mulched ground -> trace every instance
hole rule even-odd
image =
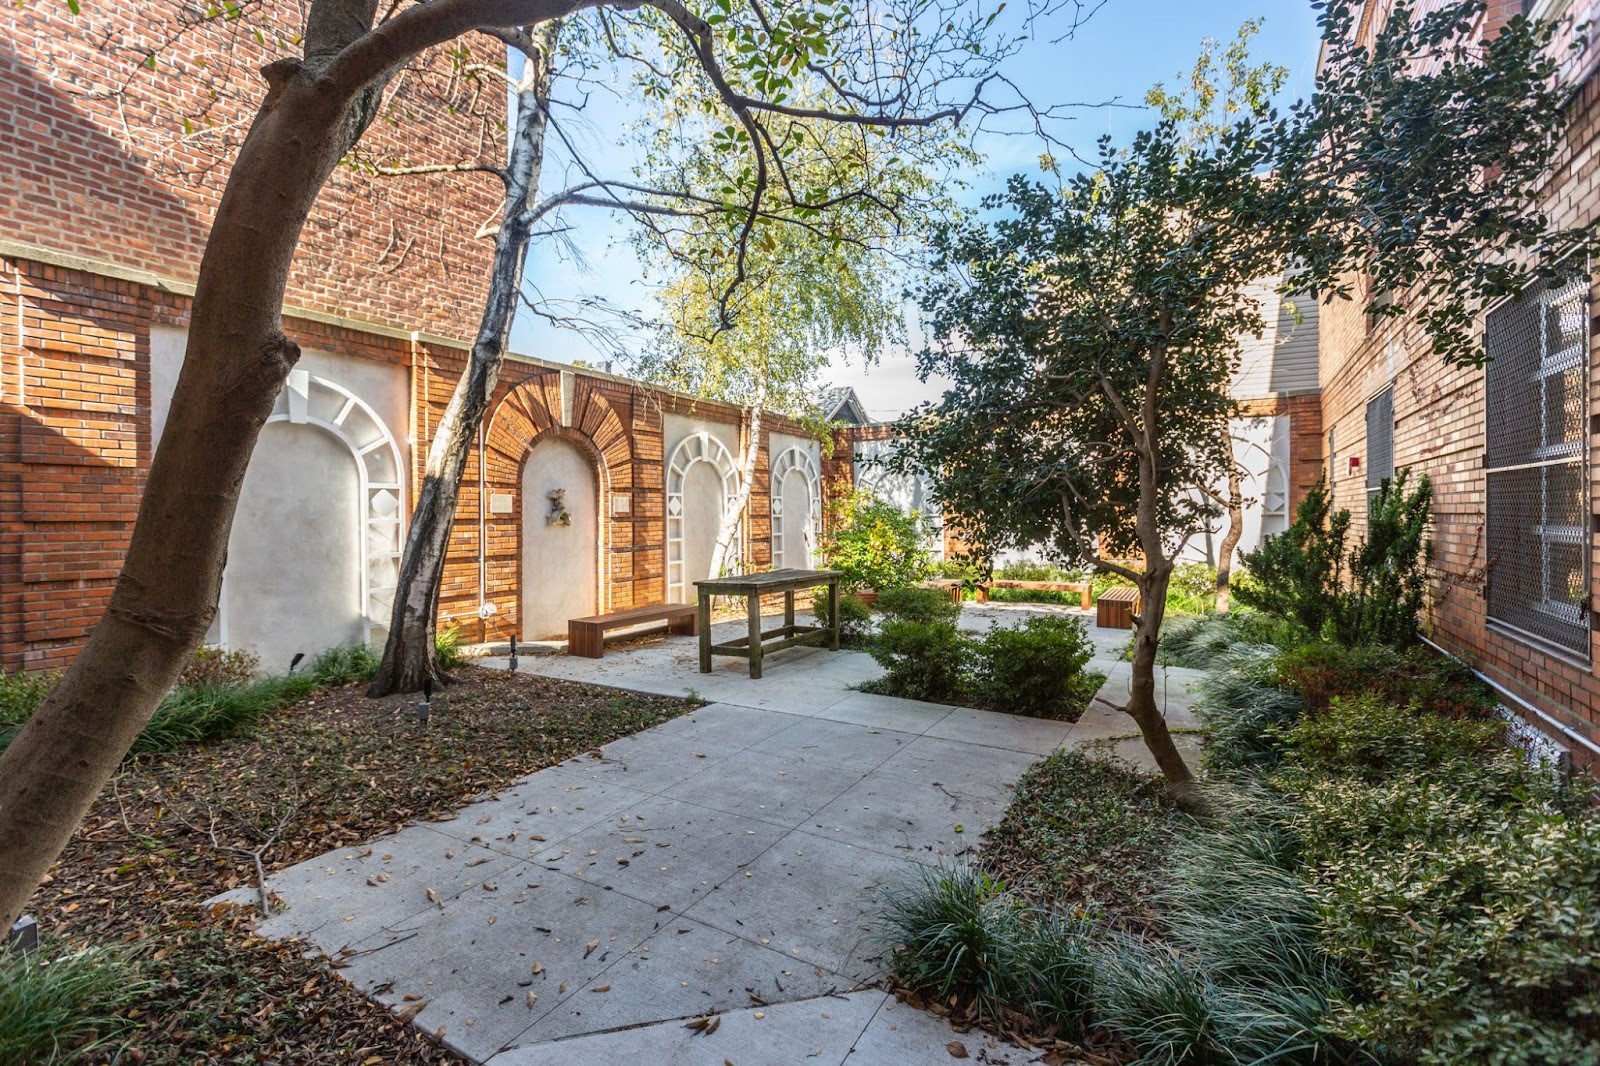
[[[128,945],[159,987],[135,1006],[136,1026],[116,1061],[132,1063],[433,1063],[461,1061],[365,999],[317,961],[300,958],[296,947],[263,941],[250,933],[251,910],[233,907],[205,913],[199,903],[227,889],[256,884],[254,851],[269,873],[332,849],[373,838],[416,820],[449,812],[528,773],[694,709],[691,701],[641,695],[538,677],[465,667],[435,703],[427,726],[415,721],[416,696],[368,700],[357,687],[326,691],[243,734],[214,744],[131,761],[102,795],[30,909],[54,943]]]
[[[1161,777],[1137,769],[1092,747],[1088,751],[1062,751],[1034,765],[1018,782],[1003,820],[985,833],[979,858],[983,866],[1024,896],[1055,910],[1103,914],[1108,924],[1131,932],[1160,935],[1153,904],[1171,836],[1180,830],[1184,817],[1168,797]]]

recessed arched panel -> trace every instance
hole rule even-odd
[[[820,471],[809,451],[799,447],[791,447],[781,452],[771,467],[772,505],[772,554],[774,567],[805,569],[814,567],[816,559],[816,536],[821,527],[821,486]]]
[[[529,452],[522,472],[522,604],[521,625],[524,639],[537,640],[566,636],[568,620],[598,613],[600,521],[598,474],[588,456],[574,442],[554,436],[541,439]]]
[[[388,627],[405,533],[401,454],[392,433],[370,405],[336,383],[298,369],[292,372],[262,433],[246,475],[232,533],[217,622],[212,635],[218,643],[255,652],[269,671],[282,672],[297,651],[312,655],[330,646],[371,641]]]
[[[674,450],[667,465],[666,488],[667,565],[667,596],[671,602],[690,602],[696,594],[692,582],[709,577],[710,549],[706,544],[708,533],[712,548],[723,516],[737,505],[738,474],[731,454],[723,443],[704,431],[687,436]],[[739,562],[740,531],[735,529],[725,566],[736,570]]]

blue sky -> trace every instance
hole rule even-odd
[[[1041,39],[1027,48],[1006,71],[1036,103],[1118,101],[1138,105],[1148,87],[1190,67],[1204,37],[1230,40],[1247,18],[1264,19],[1251,50],[1255,61],[1273,61],[1291,70],[1285,100],[1309,94],[1317,43],[1314,15],[1306,0],[1108,0],[1072,39],[1053,45]],[[568,300],[601,298],[615,306],[648,313],[652,301],[635,254],[627,242],[628,223],[592,208],[569,211],[563,242],[546,241],[531,253],[526,276],[547,296]],[[829,374],[833,383],[854,385],[873,417],[890,418],[939,393],[937,384],[917,382],[911,354],[887,355],[871,369],[837,358]],[[628,116],[622,103],[595,94],[581,119],[563,124],[597,168],[623,178],[633,163],[630,153],[619,145]],[[597,362],[604,358],[583,337],[548,326],[524,312],[513,331],[512,346],[516,351],[553,360]],[[1143,107],[1085,108],[1059,132],[1086,155],[1100,136],[1108,133],[1122,142],[1151,120]],[[988,157],[987,172],[974,176],[974,197],[1018,170],[1036,170],[1041,143],[1023,136],[985,136],[978,146]],[[546,162],[545,190],[558,189],[564,165],[557,157]]]

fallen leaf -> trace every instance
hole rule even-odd
[[[599,939],[592,939],[587,943],[584,955],[585,959],[597,949],[599,945]]]
[[[532,965],[531,971],[533,975],[538,975],[542,973],[544,969],[541,962],[535,961]]]
[[[536,993],[530,990],[526,995],[526,1004],[529,1009],[532,1009],[537,1001],[538,997]]]
[[[424,999],[416,1002],[397,1013],[396,1020],[403,1024],[410,1024],[427,1005],[428,1001]]]
[[[946,1049],[951,1057],[959,1059],[965,1059],[969,1057],[969,1053],[964,1043],[957,1041],[953,1041],[946,1045]]]
[[[595,993],[602,993],[609,992],[611,985],[609,984],[604,984],[592,988],[591,991]]]

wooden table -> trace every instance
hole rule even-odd
[[[838,598],[839,571],[781,569],[772,571],[695,581],[698,594],[699,666],[701,674],[712,672],[712,655],[738,656],[748,660],[750,678],[761,678],[764,653],[796,645],[825,643],[830,650],[840,650]],[[718,644],[712,644],[711,607],[713,597],[718,595],[747,597],[748,635]],[[795,591],[820,587],[827,588],[826,626],[802,626],[795,623]],[[779,628],[763,632],[760,597],[778,593],[784,594],[784,624]]]

